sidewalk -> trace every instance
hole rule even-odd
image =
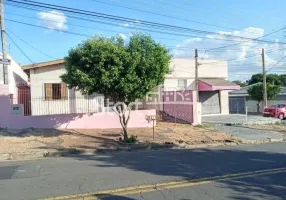
[[[220,125],[215,125],[214,128],[215,130],[227,133],[233,136],[241,139],[243,143],[260,143],[273,142],[286,141],[286,126],[284,125],[280,125],[272,124],[268,125],[264,124],[265,125],[234,125],[230,126]]]

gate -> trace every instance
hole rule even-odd
[[[26,86],[22,86],[18,87],[18,104],[22,104],[23,106],[24,116],[31,116],[31,98],[30,87]]]
[[[229,100],[229,105],[230,113],[245,113],[245,101],[244,97],[230,97]]]

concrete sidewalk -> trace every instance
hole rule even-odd
[[[260,143],[271,142],[286,141],[286,133],[284,134],[280,132],[271,131],[267,130],[260,130],[258,129],[245,126],[232,126],[218,125],[214,125],[214,129],[222,132],[227,133],[242,140],[243,143]]]
[[[282,120],[269,117],[263,117],[259,115],[248,115],[246,118],[246,115],[238,114],[232,114],[228,115],[216,115],[202,116],[202,121],[203,123],[214,124],[245,124],[243,125],[252,124],[268,124],[281,123],[281,121]]]

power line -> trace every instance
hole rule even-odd
[[[118,31],[114,31],[107,29],[97,28],[89,26],[85,26],[76,24],[66,23],[66,25],[73,26],[81,27],[83,28],[87,28],[91,29],[104,31],[109,32],[113,32],[118,34],[119,33],[129,34],[128,32]],[[39,18],[18,14],[6,12],[6,14],[10,15],[19,16],[32,19],[36,19],[39,20]],[[181,41],[183,41],[182,40],[171,38],[167,38],[154,36],[154,38],[162,39],[166,40]],[[72,18],[83,20],[90,21],[94,22],[91,20],[71,16],[67,15],[70,17],[74,17]],[[178,35],[177,33],[177,36],[189,37],[193,37],[194,38],[199,36],[183,35]],[[40,19],[41,21],[56,22],[58,21],[44,19]],[[140,28],[131,27],[131,29],[138,29]],[[115,26],[119,26],[116,24],[111,24],[111,25]],[[94,21],[96,23],[100,23],[102,22]],[[148,30],[146,29],[139,29],[142,30]],[[233,41],[231,40],[225,40],[228,41]]]
[[[207,63],[201,63],[204,65],[214,64],[217,63],[224,62],[239,61],[244,60],[248,58],[257,57],[255,56],[260,56],[260,54],[256,55],[253,55],[246,57],[239,59],[241,58],[237,59],[234,59],[236,58],[232,59],[219,61]],[[283,48],[279,49],[273,50],[269,52],[268,53],[268,54],[282,50],[286,49],[286,48]]]
[[[282,60],[286,58],[286,55],[284,56],[277,62],[269,69],[265,72],[267,73],[268,72],[278,65]]]
[[[33,46],[18,36],[13,32],[9,29],[7,27],[6,29],[10,32],[16,37],[23,42],[35,50],[47,56],[48,57],[52,58],[53,59],[59,59],[57,58],[56,58],[47,54],[41,50]]]
[[[126,8],[127,9],[134,10],[146,13],[154,14],[160,16],[162,16],[170,18],[182,20],[195,23],[204,25],[209,26],[220,28],[222,28],[232,30],[237,30],[235,29],[223,26],[211,24],[208,23],[191,20],[189,18],[181,17],[176,17],[179,15],[173,15],[173,16],[165,14],[161,14],[161,13],[165,13],[167,12],[162,12],[159,10],[155,9],[151,9],[151,10],[160,11],[159,13],[157,12],[148,11],[140,9],[134,8],[128,6],[120,5],[112,3],[99,0],[92,0],[90,1],[98,2],[103,4],[112,5],[118,7]],[[136,5],[137,4],[132,4],[116,0],[111,0],[117,2],[129,5],[132,5],[137,7],[142,8],[142,6]],[[144,8],[146,9],[146,7],[143,7]],[[150,10],[150,8],[147,8],[148,9]]]
[[[114,15],[110,15],[102,13],[83,10],[61,6],[56,5],[52,4],[40,3],[33,1],[27,0],[24,2],[13,0],[7,0],[5,1],[32,6],[59,10],[64,12],[68,12],[96,17],[111,20],[134,23],[138,22],[138,20],[130,18],[122,17]],[[202,34],[213,34],[220,35],[225,37],[229,37],[233,38],[250,40],[259,41],[257,42],[275,43],[272,41],[262,40],[258,40],[251,38],[239,36],[236,36],[228,34],[218,33],[209,31],[194,29],[183,27],[178,26],[159,23],[142,20],[140,20],[140,25],[143,25],[150,26],[153,28],[164,28],[169,30],[174,31],[194,32]],[[286,44],[286,43],[278,42],[281,44]]]
[[[165,34],[170,34],[172,33],[168,33],[160,31],[161,32],[157,31],[148,29],[148,30],[147,29],[132,27],[126,27],[124,28],[139,30],[148,31]],[[96,21],[89,19],[76,17],[68,15],[67,16],[77,19],[89,21],[97,23],[104,23],[100,21]],[[234,40],[230,40],[217,38],[210,37],[212,38],[206,37],[205,38],[205,39],[212,40],[219,40],[228,41],[232,41]],[[198,36],[189,35],[175,34],[173,33],[172,35],[180,36],[185,37],[200,37]],[[34,9],[21,6],[16,6],[19,7],[27,9],[35,10],[39,11],[39,9]],[[118,26],[118,24],[113,24],[109,22],[107,24],[106,22],[103,24],[107,25]],[[174,39],[168,39],[171,40],[176,40]],[[12,4],[7,4],[10,5]],[[16,5],[11,5],[14,6]]]
[[[16,43],[12,38],[7,32],[5,32],[6,34],[10,39],[13,43],[22,53],[30,62],[34,64],[34,63],[29,57]]]
[[[83,33],[67,31],[55,29],[52,29],[47,27],[36,25],[31,24],[23,22],[16,21],[14,20],[7,19],[5,20],[9,21],[22,24],[25,25],[31,26],[44,29],[52,30],[65,33],[81,36],[88,37],[92,37],[92,35],[83,34]],[[212,64],[222,62],[226,62],[224,61],[216,61],[218,62],[206,63],[203,64]],[[286,49],[286,48],[282,48],[280,49],[274,50],[270,52],[267,53],[271,53],[279,50]],[[232,59],[228,60],[225,60],[229,62],[232,61],[239,60],[240,62],[240,59]],[[247,57],[241,59],[244,59],[258,56],[256,55],[254,55],[252,56]],[[172,47],[175,49],[181,49],[178,47]],[[173,48],[171,47],[165,46],[168,48]],[[163,39],[169,39],[167,38],[160,38]],[[50,21],[52,20],[47,20]]]
[[[92,35],[88,35],[83,33],[67,31],[56,29],[54,29],[42,26],[32,24],[9,19],[6,18],[5,20],[8,21],[21,24],[35,27],[46,29],[52,30],[60,32],[67,33],[75,35],[83,36],[88,37],[92,37]],[[188,37],[195,37],[197,36],[184,35],[182,34],[170,33],[159,31],[155,31],[146,29],[138,28],[133,28],[137,30],[149,31],[157,33],[161,33],[163,34],[179,36]]]
[[[217,50],[218,49],[230,47],[238,45],[245,43],[246,42],[241,42],[237,43],[229,45],[218,47],[207,50],[208,51]],[[286,29],[286,27],[282,27],[284,28],[281,28],[277,30],[274,31],[262,36],[256,38],[254,39],[258,39],[264,37],[265,37],[278,32],[282,30]]]

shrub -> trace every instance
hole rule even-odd
[[[135,143],[137,140],[137,136],[132,135],[128,138],[127,143]]]

